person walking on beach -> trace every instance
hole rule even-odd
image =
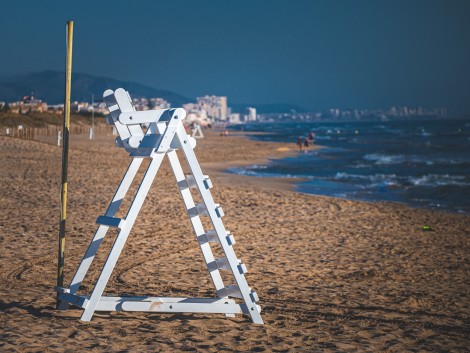
[[[304,149],[303,148],[304,153],[307,153],[308,150],[310,145],[308,137],[304,137],[303,139],[303,143]]]
[[[304,139],[304,143],[305,149],[308,149],[309,145],[310,145],[309,140],[306,136]]]
[[[303,148],[302,139],[300,136],[297,139],[297,144],[299,152],[301,152]]]
[[[309,136],[309,140],[310,144],[313,144],[315,136],[314,132],[312,131],[310,131]]]

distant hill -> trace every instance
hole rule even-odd
[[[64,95],[64,86],[65,76],[64,72],[52,71],[44,71],[44,72],[22,75],[17,75],[13,77],[0,79],[0,101],[10,102],[21,100],[23,96],[30,95],[32,91],[35,97],[50,104],[58,104],[63,103]],[[170,102],[173,107],[177,107],[189,102],[195,102],[195,99],[189,98],[170,91],[157,89],[137,83],[117,80],[110,78],[93,76],[88,74],[74,73],[72,77],[72,101],[91,101],[91,94],[94,93],[96,102],[100,100],[104,91],[109,88],[114,89],[121,87],[129,91],[133,98],[150,97],[160,97]],[[234,103],[230,101],[230,97],[228,97],[228,105],[232,108],[232,112],[245,113],[247,107],[252,107],[256,108],[258,114],[278,113],[305,112],[305,109],[299,106],[287,103],[275,104],[244,104]]]
[[[194,100],[166,90],[160,90],[133,82],[122,81],[104,77],[96,77],[91,75],[79,73],[72,74],[72,101],[91,101],[91,94],[95,94],[95,100],[100,100],[104,91],[109,88],[114,89],[122,87],[130,92],[133,98],[149,97],[158,97],[163,98],[168,101],[174,106],[181,106],[182,104],[194,101]],[[29,95],[34,91],[34,96],[50,104],[58,104],[63,103],[64,95],[65,72],[45,71],[43,72],[20,76],[0,82],[0,101],[5,101],[7,102],[20,100],[23,96]]]

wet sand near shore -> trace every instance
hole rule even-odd
[[[224,210],[224,225],[235,235],[235,253],[248,266],[247,281],[258,293],[265,325],[253,325],[246,315],[226,319],[223,315],[135,313],[96,313],[90,323],[79,322],[81,310],[56,311],[54,287],[56,275],[61,149],[46,143],[0,137],[0,203],[0,352],[61,352],[65,351],[148,352],[377,352],[432,351],[467,352],[470,345],[470,216],[410,208],[399,204],[359,202],[292,192],[292,180],[253,178],[222,173],[227,166],[258,163],[296,153],[296,145],[253,141],[241,136],[220,137],[217,133],[204,132],[207,138],[199,140],[195,150],[205,174],[209,174],[214,185],[211,193]],[[214,291],[167,161],[164,161],[106,289],[105,294],[207,297],[214,296]],[[72,136],[69,171],[66,258],[66,284],[70,280],[96,228],[95,219],[104,213],[130,161],[125,151],[114,146],[112,134],[106,134],[91,142],[84,136]],[[112,231],[106,238],[81,292],[90,292],[116,234]],[[422,225],[430,225],[433,231],[422,231]]]

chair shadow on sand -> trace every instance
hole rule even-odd
[[[19,301],[5,302],[0,301],[0,311],[4,312],[13,309],[25,311],[31,316],[38,318],[52,318],[68,320],[79,320],[82,310],[82,309],[72,306],[66,311],[56,310],[55,306],[49,305],[46,306],[36,305],[30,302],[27,303]],[[205,320],[211,317],[200,314],[191,314],[187,313],[175,314],[156,314],[148,312],[143,315],[141,313],[137,315],[131,312],[97,312],[95,318],[99,320],[103,319],[108,320],[112,319],[121,321],[140,320],[148,320],[153,322],[157,321],[164,322],[185,321],[192,321]],[[244,316],[237,316],[236,321],[242,321],[251,322],[249,318]]]
[[[52,312],[55,308],[52,306],[41,307],[37,306],[30,302],[26,303],[19,301],[13,301],[9,303],[4,302],[0,301],[0,311],[6,311],[12,309],[17,309],[25,311],[32,316],[39,318],[52,318],[53,316]]]
[[[431,313],[423,310],[407,311],[401,311],[379,306],[347,306],[330,303],[321,304],[322,308],[326,308],[345,311],[345,313],[337,313],[325,310],[312,310],[300,311],[285,308],[281,303],[275,304],[268,301],[265,305],[264,311],[267,316],[267,324],[276,325],[275,323],[283,320],[283,314],[299,314],[298,319],[304,321],[315,321],[319,319],[350,321],[372,321],[378,323],[396,325],[400,327],[405,327],[420,324],[425,327],[440,332],[470,334],[470,327],[463,325],[444,325],[431,322],[433,317],[455,321],[466,322],[465,318],[454,315],[450,316],[445,314]],[[7,311],[11,309],[18,309],[26,312],[30,315],[37,318],[52,318],[70,320],[78,320],[82,311],[80,308],[71,307],[72,310],[64,311],[57,311],[53,305],[41,306],[30,302],[14,301],[8,303],[0,301],[0,311]],[[208,320],[208,317],[201,314],[159,314],[149,313],[141,314],[118,312],[97,312],[95,316],[96,321],[112,319],[122,321],[143,320],[164,322]],[[388,313],[396,313],[403,316],[398,318],[387,318],[383,316],[371,316],[360,314],[355,311],[365,312]],[[241,316],[236,316],[235,321],[250,321],[249,317]],[[429,321],[419,320],[424,316],[430,317]],[[221,316],[212,319],[226,319]],[[227,320],[235,320],[230,318]]]

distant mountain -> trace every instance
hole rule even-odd
[[[21,100],[23,96],[29,95],[33,92],[35,97],[50,104],[58,104],[63,103],[64,97],[64,89],[65,73],[56,71],[45,71],[43,72],[30,74],[10,76],[9,78],[0,78],[0,101],[10,102]],[[157,89],[137,83],[122,81],[104,77],[98,77],[87,74],[77,73],[73,73],[72,78],[72,101],[91,101],[91,94],[94,93],[96,102],[100,100],[104,91],[109,88],[114,89],[121,87],[129,91],[133,98],[150,97],[160,97],[170,102],[173,107],[177,107],[189,102],[194,102],[196,99],[189,98],[170,91]],[[277,104],[244,104],[232,103],[228,96],[228,105],[232,108],[232,112],[245,113],[247,107],[252,107],[256,108],[258,114],[279,113],[305,112],[305,109],[299,106],[287,103]]]
[[[163,98],[168,101],[174,106],[181,106],[182,104],[194,101],[194,100],[166,90],[160,90],[133,82],[122,81],[104,77],[96,77],[91,75],[79,73],[72,74],[72,101],[91,101],[91,94],[95,94],[95,100],[100,100],[104,91],[109,88],[114,89],[122,87],[131,93],[132,98],[151,97],[158,97]],[[63,103],[64,97],[64,92],[65,72],[45,71],[43,72],[19,76],[0,82],[0,101],[5,101],[7,102],[20,100],[23,96],[29,95],[34,91],[34,96],[50,104],[58,104]]]

